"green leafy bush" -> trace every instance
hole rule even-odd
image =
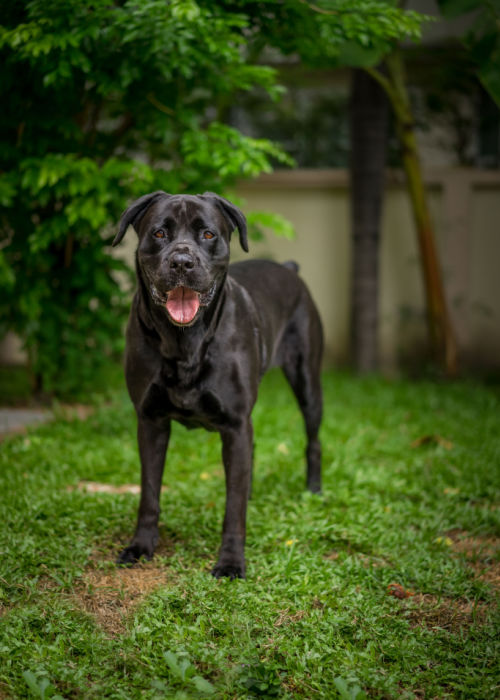
[[[8,1],[3,4],[0,45],[2,67],[0,129],[0,286],[0,335],[12,329],[22,337],[29,354],[31,370],[38,390],[63,395],[82,394],[101,368],[121,353],[127,302],[121,281],[128,268],[108,253],[114,225],[130,200],[150,190],[187,191],[222,190],[241,176],[253,176],[271,167],[271,160],[287,161],[285,154],[266,140],[254,140],[221,123],[218,116],[239,91],[259,86],[275,98],[279,93],[274,72],[267,67],[250,65],[245,58],[245,16],[224,11],[215,3],[203,7],[189,0],[129,0],[124,2],[64,0],[48,3],[41,0]]]

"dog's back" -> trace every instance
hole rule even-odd
[[[321,321],[318,312],[307,287],[298,274],[298,265],[292,261],[282,264],[266,260],[251,260],[232,264],[229,268],[229,276],[244,287],[252,301],[258,315],[260,327],[267,344],[268,365],[264,370],[273,365],[283,365],[292,352],[291,347],[295,341],[297,353],[303,348],[304,353],[314,357],[314,367],[318,368],[321,363],[323,344],[323,334]]]

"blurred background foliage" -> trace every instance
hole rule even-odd
[[[36,392],[66,395],[82,393],[110,359],[120,357],[127,300],[117,281],[117,273],[129,274],[123,264],[109,255],[108,248],[118,216],[131,199],[155,188],[175,192],[223,191],[239,178],[255,176],[278,163],[292,165],[292,159],[268,138],[249,137],[223,121],[229,107],[257,86],[268,100],[276,100],[282,92],[275,71],[252,60],[271,42],[287,51],[295,48],[298,37],[316,57],[318,30],[330,55],[338,57],[342,43],[359,37],[364,46],[379,45],[419,30],[415,13],[404,13],[386,3],[363,0],[339,5],[349,10],[345,13],[315,13],[304,3],[195,2],[191,0],[128,0],[124,2],[65,0],[7,0],[1,4],[0,47],[2,65],[0,129],[0,201],[2,205],[0,261],[1,313],[0,335],[11,329],[21,337],[27,349]],[[251,222],[254,229],[263,221],[290,235],[284,221],[259,214]],[[362,16],[367,7],[372,21],[369,28]]]
[[[121,355],[127,300],[117,281],[117,272],[129,274],[124,264],[109,255],[108,247],[119,215],[130,200],[150,190],[183,191],[223,190],[237,177],[254,175],[270,169],[270,160],[291,162],[282,149],[265,139],[251,139],[217,120],[217,102],[258,85],[274,100],[279,93],[274,70],[247,62],[241,30],[248,24],[243,16],[190,2],[136,1],[115,4],[102,0],[89,3],[67,0],[52,2],[3,2],[0,32],[2,80],[0,200],[2,204],[0,266],[0,281],[3,291],[0,301],[1,333],[9,329],[19,334],[27,348],[37,391],[73,395],[94,380],[100,366]]]
[[[2,63],[0,130],[0,337],[10,329],[21,338],[28,353],[33,388],[38,394],[83,395],[112,360],[121,357],[128,298],[123,282],[131,271],[111,254],[109,246],[121,212],[132,199],[156,188],[174,192],[226,191],[238,181],[283,166],[345,167],[349,154],[347,89],[331,91],[329,79],[313,82],[310,70],[322,70],[330,76],[341,66],[375,66],[403,40],[419,41],[424,15],[400,9],[393,0],[320,0],[312,5],[302,0],[223,0],[217,3],[206,0],[95,0],[86,3],[79,0],[4,0],[0,12],[0,55]],[[460,112],[460,94],[469,89],[465,71],[451,71],[422,102],[422,125],[428,113],[450,114],[457,127],[457,149],[467,158],[468,117]],[[487,18],[492,2],[484,3],[473,32],[463,39],[474,64],[467,75],[483,70],[485,83],[496,85],[488,61],[498,55],[498,32]],[[254,235],[264,226],[290,237],[291,227],[277,215],[255,211],[249,222]],[[462,0],[458,8],[445,0],[441,2],[443,13],[468,12],[470,1]],[[456,78],[456,109],[441,97]],[[264,62],[286,65],[279,73]],[[292,62],[301,66],[286,72]]]

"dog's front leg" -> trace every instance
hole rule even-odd
[[[246,520],[246,511],[251,479],[253,442],[253,431],[250,418],[240,428],[221,430],[222,446],[222,453],[226,479],[226,506],[223,526],[222,541],[218,561],[212,571],[214,577],[245,578],[245,559],[244,555]]]
[[[166,453],[170,434],[170,422],[160,426],[139,416],[137,432],[141,465],[141,494],[136,531],[130,544],[119,555],[117,563],[128,565],[135,563],[142,557],[151,560],[158,538],[158,522],[160,510],[160,499],[161,485]]]

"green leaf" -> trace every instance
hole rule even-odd
[[[45,700],[45,698],[52,698],[52,700],[64,700],[63,696],[55,693],[54,687],[47,678],[42,678],[38,679],[32,671],[28,670],[22,674],[25,681],[33,695],[41,700]]]
[[[295,231],[292,224],[284,217],[277,213],[258,211],[252,211],[247,216],[247,220],[250,226],[256,227],[259,229],[262,227],[270,229],[276,235],[292,241],[295,237]]]
[[[357,685],[350,686],[345,679],[337,676],[334,680],[334,684],[338,692],[339,696],[343,700],[366,700],[366,695],[362,689]]]
[[[385,53],[385,49],[378,47],[366,47],[355,41],[346,41],[339,48],[339,63],[346,66],[363,68],[375,66],[380,63]]]
[[[25,681],[32,693],[38,698],[42,697],[37,677],[35,675],[31,670],[25,670],[22,675]]]
[[[10,206],[14,197],[16,193],[16,187],[9,175],[2,175],[0,178],[0,205],[4,207]]]
[[[174,675],[178,678],[182,680],[183,678],[183,672],[179,664],[177,657],[170,651],[166,651],[163,656],[168,666]]]
[[[208,681],[204,678],[200,676],[193,676],[192,681],[197,690],[201,692],[206,695],[213,695],[216,691],[213,685]]]
[[[500,109],[500,61],[499,63],[486,66],[480,69],[478,73],[480,79],[483,85]]]

